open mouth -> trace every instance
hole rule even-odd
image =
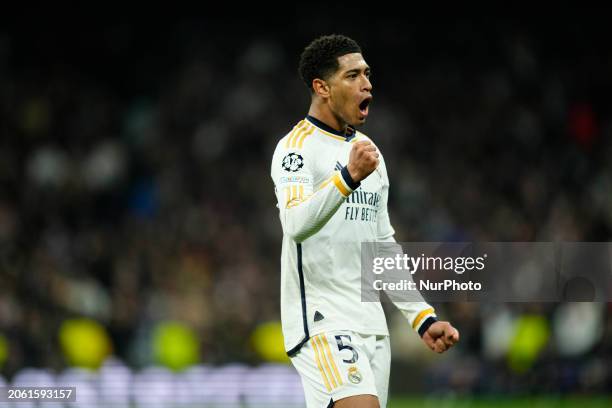
[[[359,105],[359,108],[360,112],[363,116],[367,116],[368,114],[368,108],[372,98],[373,97],[369,96],[363,100]]]

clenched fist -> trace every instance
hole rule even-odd
[[[459,341],[459,331],[447,322],[443,321],[437,321],[431,325],[423,335],[422,339],[431,350],[438,353],[442,353]]]
[[[358,182],[364,179],[376,169],[379,163],[379,155],[374,145],[369,141],[355,142],[350,153],[347,169],[353,181]]]

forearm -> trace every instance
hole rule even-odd
[[[410,297],[413,301],[402,301],[403,295],[396,292],[387,292],[388,297],[391,301],[400,311],[408,321],[412,328],[422,337],[424,332],[437,320],[434,308],[425,301],[420,292],[416,291],[410,293]],[[401,245],[397,243],[393,235],[384,237],[380,237],[378,242],[380,243],[377,256],[395,258],[397,254],[403,255],[403,251]],[[400,271],[396,270],[397,273],[401,273],[401,276],[396,276],[395,279],[406,279],[413,282],[412,275],[403,270]],[[392,232],[394,230],[390,227],[385,230]]]
[[[302,242],[320,230],[331,218],[346,199],[359,184],[353,182],[345,167],[342,171],[336,172],[329,178],[321,184],[317,190],[311,195],[304,197],[291,197],[289,193],[285,190],[284,206],[281,209],[281,221],[284,233],[288,235],[297,242]]]

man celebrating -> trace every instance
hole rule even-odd
[[[389,182],[383,156],[369,138],[354,128],[366,122],[372,100],[370,70],[357,43],[341,34],[317,38],[301,54],[299,73],[311,93],[311,105],[307,116],[279,141],[272,159],[271,172],[275,187],[283,233],[281,264],[281,315],[286,350],[302,379],[308,407],[386,407],[390,365],[390,347],[385,315],[380,302],[361,302],[361,242],[394,242],[394,233],[387,211]],[[430,349],[441,354],[459,340],[459,332],[447,322],[438,321],[433,308],[425,302],[394,302]]]

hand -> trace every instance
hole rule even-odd
[[[355,142],[350,153],[347,169],[353,181],[358,182],[364,179],[376,169],[379,163],[379,155],[375,147],[371,142],[366,140],[366,141]]]
[[[422,339],[430,349],[438,353],[443,353],[459,341],[459,332],[449,322],[443,321],[437,321],[431,325],[423,335]]]

